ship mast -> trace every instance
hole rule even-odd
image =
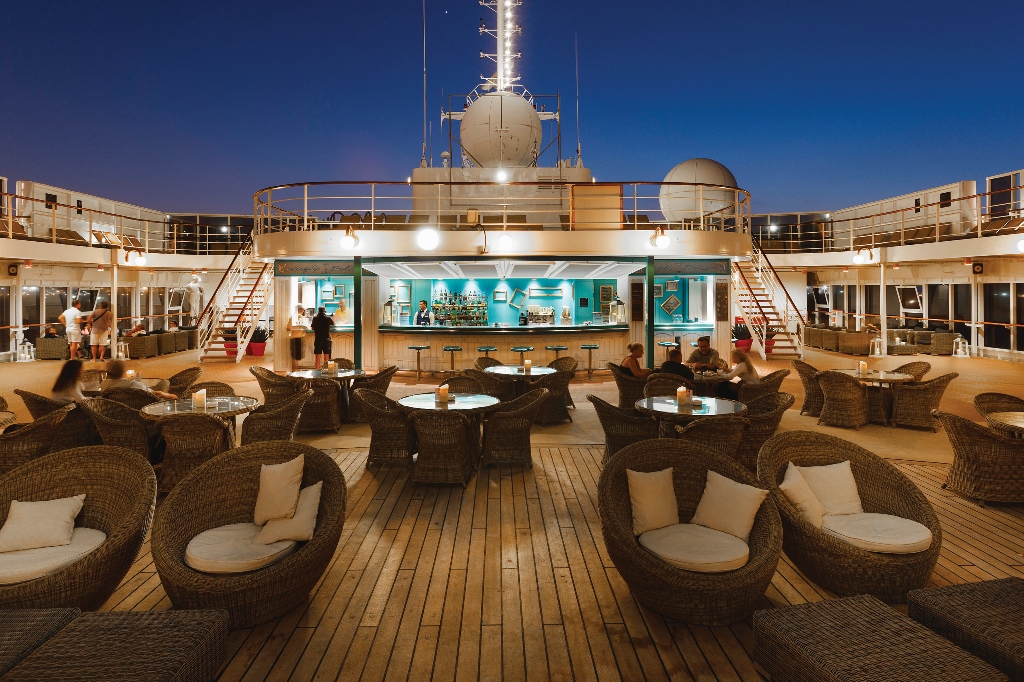
[[[486,34],[496,39],[496,53],[480,53],[481,58],[488,58],[495,62],[496,66],[495,76],[490,78],[481,76],[487,90],[508,91],[512,89],[512,85],[520,80],[513,67],[514,60],[521,59],[521,52],[513,51],[513,36],[522,32],[521,27],[515,22],[513,10],[522,4],[521,0],[479,0],[480,5],[487,7],[496,13],[496,25],[492,30],[482,21],[479,31],[481,35]]]

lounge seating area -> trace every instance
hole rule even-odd
[[[923,354],[952,356],[954,352],[954,343],[962,337],[959,333],[944,329],[904,328],[895,329],[889,328],[887,332],[888,355],[912,355]],[[870,355],[872,351],[872,340],[879,338],[879,332],[859,332],[840,327],[830,326],[826,324],[804,325],[803,332],[803,343],[809,347],[853,355]]]

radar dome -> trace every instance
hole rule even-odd
[[[463,147],[477,165],[486,168],[509,167],[525,167],[533,164],[540,149],[542,134],[540,118],[533,106],[518,94],[503,91],[484,94],[475,100],[465,112],[460,125],[460,138]]]
[[[667,221],[674,223],[681,223],[685,221],[699,221],[701,214],[707,215],[712,214],[717,218],[736,214],[736,193],[730,190],[695,186],[666,184],[662,186],[659,196],[660,207]],[[725,166],[711,159],[703,158],[695,158],[683,162],[672,169],[664,179],[664,183],[693,183],[697,185],[712,185],[731,188],[737,188],[736,178]]]

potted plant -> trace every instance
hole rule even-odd
[[[771,354],[775,343],[774,338],[776,332],[768,331],[766,335],[764,346],[765,346],[765,354]]]
[[[267,341],[269,338],[269,332],[265,327],[259,326],[254,329],[249,343],[246,350],[247,355],[263,357]]]
[[[732,335],[734,339],[734,344],[737,349],[748,353],[752,344],[752,337],[748,327],[744,324],[735,324],[732,330]]]
[[[233,328],[228,328],[223,330],[222,337],[225,343],[225,350],[230,353],[237,350],[237,329]]]

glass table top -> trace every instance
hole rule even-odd
[[[548,367],[532,367],[528,375],[523,366],[507,365],[496,365],[485,368],[485,372],[496,374],[514,376],[540,376],[554,373],[558,370]]]
[[[913,380],[913,375],[881,370],[870,370],[862,372],[856,369],[841,369],[836,371],[863,381],[882,382],[905,382]]]
[[[432,410],[481,410],[498,405],[500,401],[495,397],[483,394],[452,393],[449,397],[455,399],[445,403],[436,403],[435,394],[431,392],[407,396],[397,401],[400,405],[409,409]]]
[[[225,397],[207,397],[205,408],[196,408],[192,398],[162,401],[145,406],[141,411],[144,415],[154,417],[163,417],[178,414],[204,413],[224,416],[248,412],[259,406],[259,400],[246,396],[229,396]]]
[[[704,416],[729,415],[735,415],[746,411],[746,406],[736,401],[712,397],[694,396],[694,404],[678,406],[675,397],[663,396],[662,397],[644,398],[636,401],[636,408],[642,412],[681,415]]]
[[[316,369],[310,369],[288,372],[286,376],[291,378],[306,379],[331,378],[352,378],[365,375],[366,371],[359,369],[354,369],[350,370],[344,369],[338,369],[332,372],[326,370]]]

